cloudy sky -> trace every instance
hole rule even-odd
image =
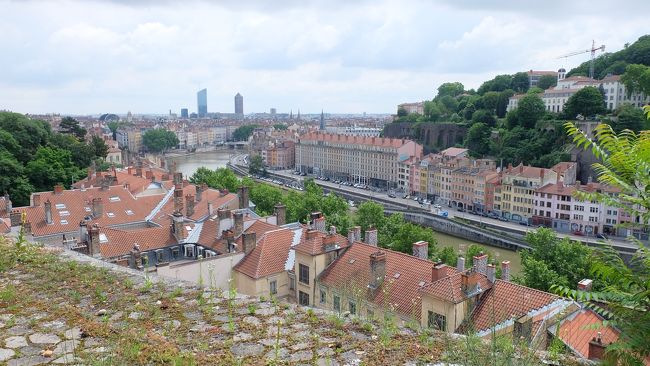
[[[274,106],[280,112],[320,112],[321,108],[333,113],[375,113],[394,112],[398,103],[432,98],[442,81],[460,81],[469,89],[496,75],[532,69],[570,68],[589,58],[587,54],[559,60],[557,56],[590,47],[592,38],[614,52],[648,31],[649,1],[550,0],[540,1],[508,0],[448,0],[444,1],[390,0],[183,0],[86,0],[82,1],[34,0],[0,1],[0,108],[25,113],[97,114],[102,113],[165,113],[170,109],[176,113],[184,106],[196,112],[196,90],[207,87],[209,112],[234,112],[233,96],[239,91],[244,97],[245,112],[263,112]]]

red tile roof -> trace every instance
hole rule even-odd
[[[0,219],[0,233],[6,233],[10,232],[10,221],[7,219]]]
[[[447,267],[447,276],[433,283],[429,283],[423,287],[422,286],[421,292],[452,303],[457,304],[463,301],[467,298],[462,289],[462,274],[452,267]],[[488,281],[486,276],[475,272],[470,275],[477,276],[478,283],[482,291],[486,291],[492,287],[492,284]]]
[[[572,314],[561,322],[558,337],[580,356],[584,358],[588,358],[589,342],[600,333],[602,342],[607,345],[618,340],[620,332],[610,326],[602,326],[602,318],[590,309],[582,309]]]
[[[304,239],[300,244],[296,245],[294,249],[299,252],[304,253],[310,255],[316,255],[321,254],[326,252],[324,242],[330,245],[335,245],[337,249],[343,248],[348,246],[348,239],[345,237],[337,233],[338,234],[331,235],[318,232],[320,233],[315,233],[315,237],[308,239]]]
[[[473,327],[477,332],[487,330],[496,325],[513,318],[518,318],[552,303],[560,298],[555,295],[509,282],[500,280],[496,280],[492,287],[481,299],[479,304],[471,315],[471,322]]]
[[[261,237],[257,236],[257,246],[237,264],[233,269],[254,279],[258,279],[273,274],[285,271],[285,265],[289,257],[289,252],[294,239],[295,232],[290,229],[280,229],[267,232]]]
[[[467,152],[468,150],[464,148],[451,147],[442,151],[441,154],[447,156],[455,157]]]
[[[201,232],[198,241],[199,244],[210,247],[221,253],[225,253],[227,250],[226,241],[218,236],[222,234],[218,231],[222,230],[218,219],[210,219],[203,222]],[[265,219],[256,219],[254,223],[251,226],[244,230],[245,233],[250,233],[255,232],[258,239],[262,237],[267,232],[279,229],[279,227],[275,225],[266,222]],[[242,248],[242,237],[240,236],[236,238],[235,242],[238,246],[238,248]]]
[[[196,221],[203,219],[208,215],[208,202],[212,203],[213,214],[215,214],[218,208],[224,207],[232,205],[230,208],[238,208],[238,195],[231,193],[224,195],[218,190],[212,189],[208,189],[203,192],[201,201],[194,203],[194,214],[189,217],[189,219]],[[174,199],[172,196],[165,204],[155,217],[151,219],[158,224],[166,223],[169,215],[173,214],[174,210]],[[185,196],[190,195],[196,196],[196,186],[192,184],[187,184],[183,189],[183,198],[182,202],[183,208],[182,214],[186,214],[187,210],[186,200]]]
[[[368,301],[383,307],[388,307],[405,316],[420,319],[421,297],[419,291],[422,284],[431,283],[433,262],[402,253],[386,249],[382,249],[363,243],[355,242],[319,276],[319,281],[326,286],[355,294],[354,296],[365,295]],[[369,290],[368,285],[371,277],[370,270],[370,255],[379,250],[386,252],[386,276],[382,286],[375,290]]]
[[[100,228],[100,234],[104,234],[107,239],[107,243],[100,243],[100,252],[103,258],[111,258],[129,254],[135,243],[138,244],[142,252],[167,247],[178,243],[172,234],[170,229],[167,225],[166,227],[156,227],[134,230],[121,230],[109,228]]]

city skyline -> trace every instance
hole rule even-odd
[[[172,2],[105,0],[85,2],[71,0],[15,2],[0,0],[6,19],[0,27],[0,46],[11,56],[0,60],[0,108],[26,113],[98,114],[107,113],[164,114],[167,110],[194,109],[193,95],[201,88],[209,88],[209,112],[231,113],[233,91],[247,95],[247,113],[263,112],[272,107],[280,111],[300,110],[316,113],[323,108],[336,113],[394,113],[396,104],[431,99],[442,82],[460,80],[469,90],[499,74],[530,70],[556,70],[560,67],[570,69],[589,59],[587,54],[560,60],[559,55],[589,48],[593,39],[613,53],[644,34],[647,2],[631,1],[615,3],[578,1],[567,3],[558,1],[525,5],[509,1],[440,1],[433,4],[421,1],[339,2],[337,7],[322,1],[264,3],[256,0],[240,7],[233,2],[192,1],[190,7]]]

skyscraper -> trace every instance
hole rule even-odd
[[[201,89],[197,94],[197,103],[198,107],[197,109],[199,118],[206,117],[208,112],[207,107],[207,89]]]
[[[188,108],[181,108],[181,118],[189,118],[189,115]]]
[[[243,96],[239,93],[237,93],[234,98],[235,104],[235,114],[242,115],[243,115]]]

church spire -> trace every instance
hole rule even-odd
[[[301,118],[300,113],[300,109],[298,109],[297,118],[297,120],[300,120]]]
[[[291,109],[289,119],[293,119],[293,116],[292,111]]]
[[[325,126],[324,115],[323,109],[321,112],[320,121],[320,130],[323,131],[325,130]]]

